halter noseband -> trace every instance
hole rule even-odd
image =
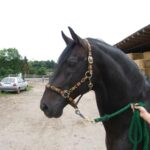
[[[70,89],[66,90],[61,89],[49,83],[46,86],[46,88],[50,89],[55,92],[62,96],[64,98],[69,102],[69,104],[75,108],[77,108],[77,104],[82,96],[82,94],[77,101],[76,103],[73,98],[70,96],[73,91],[74,91],[81,86],[84,82],[89,81],[88,85],[89,91],[92,90],[93,86],[93,82],[92,84],[91,80],[93,73],[93,62],[92,51],[91,46],[87,39],[84,40],[87,42],[88,50],[88,69],[85,73],[84,77],[72,87]]]

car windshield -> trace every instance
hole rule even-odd
[[[15,78],[4,78],[1,82],[8,84],[13,83],[15,82]]]

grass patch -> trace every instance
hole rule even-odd
[[[4,93],[0,92],[0,98],[2,96],[6,96],[11,94],[12,93],[2,92]]]
[[[14,94],[18,94],[15,92],[1,92],[0,90],[0,97],[4,96],[8,96]],[[26,91],[21,91],[20,95],[22,92],[26,92],[27,90],[27,92],[31,90],[32,90],[33,86],[29,86],[31,85],[28,86]]]
[[[27,91],[29,91],[34,87],[30,85],[27,87]]]

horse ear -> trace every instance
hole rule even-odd
[[[63,31],[61,31],[62,36],[64,40],[67,45],[71,43],[73,40],[65,35]]]
[[[71,27],[68,27],[72,37],[76,43],[82,45],[84,48],[85,46],[85,40],[81,38],[75,33]]]

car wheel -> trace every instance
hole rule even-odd
[[[20,92],[20,88],[17,89],[17,94],[21,93]]]

